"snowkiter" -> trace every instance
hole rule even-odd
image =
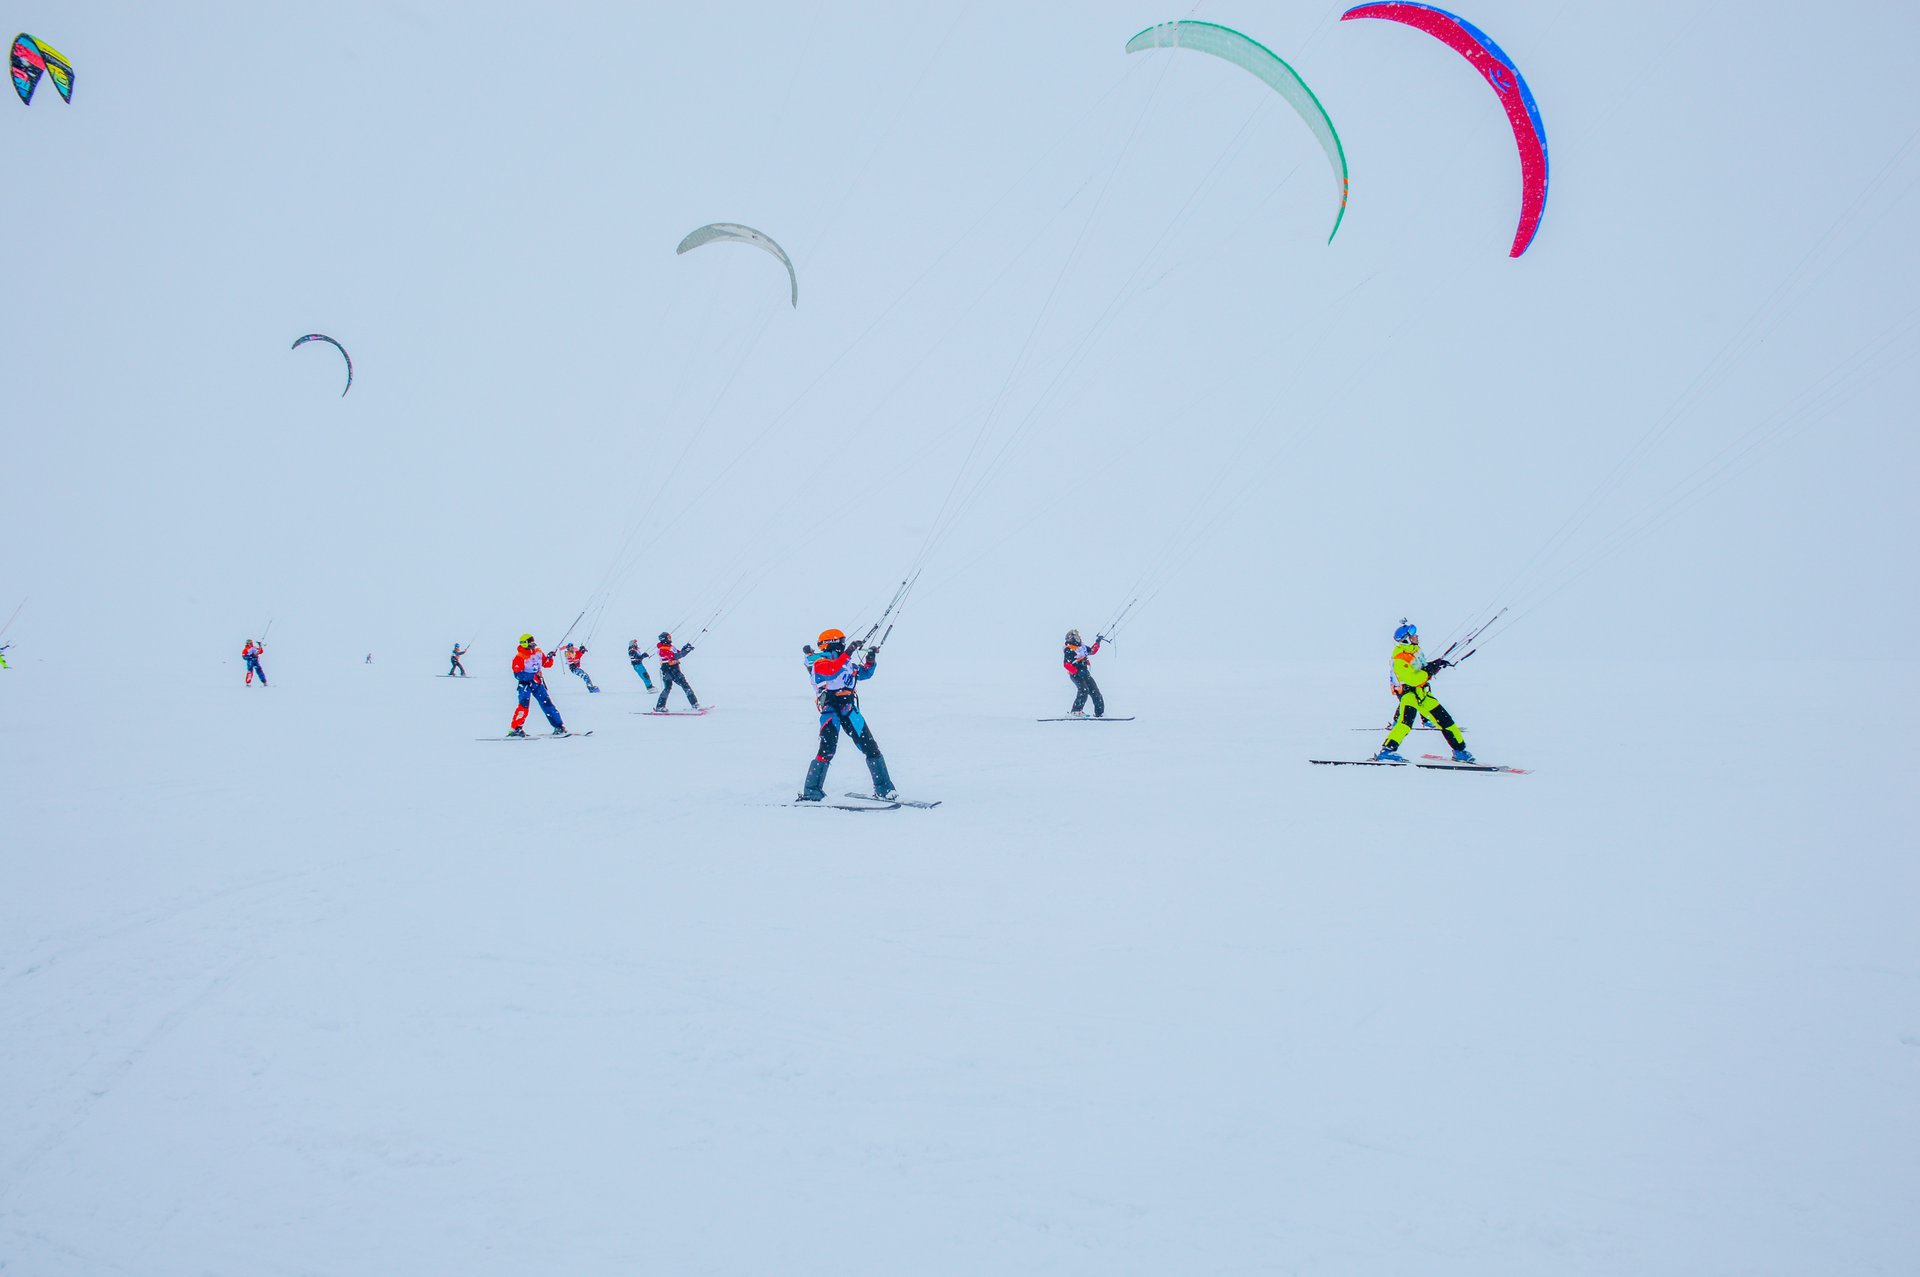
[[[243,658],[246,670],[245,679],[246,685],[251,685],[257,674],[263,687],[267,686],[267,681],[261,662],[264,646],[257,640],[249,639],[243,647]]]
[[[583,646],[568,643],[562,646],[568,670],[586,683],[589,692],[596,693],[600,690],[582,667],[581,662],[588,650]]]
[[[631,666],[648,690],[653,690],[653,683],[644,666],[646,654],[636,638],[629,641],[628,658]]]
[[[848,648],[843,632],[831,628],[818,635],[819,649],[803,648],[803,657],[814,684],[819,721],[819,745],[797,800],[811,802],[825,800],[824,781],[843,729],[865,755],[876,797],[890,799],[896,795],[883,755],[858,705],[857,684],[873,676],[878,652],[869,650],[864,661],[856,660],[859,642]]]
[[[0,669],[9,669],[3,653],[11,647],[11,644],[0,644]]]
[[[1069,717],[1084,717],[1084,706],[1091,697],[1095,718],[1104,717],[1104,699],[1090,672],[1090,659],[1100,651],[1105,636],[1097,635],[1094,643],[1090,646],[1082,644],[1080,632],[1071,628],[1064,637],[1063,666],[1076,688],[1076,695],[1069,713]]]
[[[522,634],[511,663],[515,679],[518,703],[511,722],[510,737],[526,736],[524,725],[529,713],[530,699],[538,701],[553,731],[557,734],[565,734],[566,728],[550,697],[541,671],[554,665],[554,656],[539,649],[532,634]]]
[[[451,663],[448,676],[455,676],[466,677],[466,672],[460,658],[467,652],[468,648],[456,642],[451,651]]]
[[[1391,690],[1400,699],[1397,717],[1375,759],[1379,761],[1406,762],[1397,749],[1422,716],[1443,733],[1452,749],[1454,762],[1473,763],[1474,757],[1466,748],[1463,733],[1451,716],[1432,694],[1430,687],[1432,677],[1453,663],[1441,658],[1423,662],[1416,625],[1404,622],[1395,630],[1390,674]]]
[[[676,650],[670,632],[661,632],[656,646],[661,682],[655,712],[664,712],[669,695],[676,684],[682,688],[691,707],[696,710],[700,707],[697,698],[680,669],[680,661],[694,649],[691,641]]]

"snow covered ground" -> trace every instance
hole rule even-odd
[[[477,654],[471,681],[437,680],[438,659],[269,663],[271,690],[244,689],[232,664],[160,679],[25,660],[0,683],[8,841],[0,926],[0,1270],[45,1277],[118,1273],[1309,1273],[1342,1274],[1895,1273],[1912,1267],[1920,1025],[1908,772],[1864,709],[1895,671],[1881,664],[1596,667],[1571,686],[1556,669],[1451,670],[1441,683],[1481,756],[1538,768],[1526,777],[1311,768],[1308,755],[1364,752],[1385,709],[1377,663],[1164,665],[1117,648],[1098,665],[1121,725],[1033,723],[1065,706],[1067,679],[1033,674],[987,698],[901,647],[864,698],[905,793],[944,799],[940,810],[860,815],[786,808],[811,750],[812,720],[797,660],[688,660],[710,717],[654,720],[621,663],[599,662],[600,696],[561,676],[555,695],[583,740],[494,744],[512,704],[500,652]],[[859,755],[843,747],[830,787],[858,787]]]

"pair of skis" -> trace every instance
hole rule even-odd
[[[704,716],[712,710],[714,706],[704,706],[697,709],[685,710],[652,710],[632,711],[636,715],[665,717],[672,716]]]
[[[923,801],[897,798],[887,799],[874,795],[849,792],[843,797],[858,800],[857,804],[826,801],[811,801],[797,800],[782,805],[791,807],[816,808],[861,812],[898,810],[904,807],[925,810],[930,810],[941,805],[941,801]]]
[[[1073,721],[1096,722],[1128,722],[1135,721],[1133,716],[1094,716],[1082,715],[1078,716],[1068,715],[1069,716],[1036,719],[1040,722],[1066,722]]]
[[[476,738],[477,740],[488,741],[550,740],[572,737],[584,737],[592,735],[594,731],[590,730],[578,732],[567,730],[535,734],[512,735],[497,737]]]
[[[1490,773],[1530,774],[1529,770],[1500,765],[1456,762],[1446,755],[1424,754],[1420,757],[1425,761],[1397,762],[1372,758],[1366,759],[1309,759],[1312,764],[1338,766],[1344,765],[1392,767],[1410,766],[1425,769],[1449,771],[1464,771]]]

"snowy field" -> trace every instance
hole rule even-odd
[[[1477,752],[1539,769],[1527,777],[1311,768],[1308,754],[1370,749],[1385,706],[1376,663],[1215,666],[1170,680],[1117,652],[1104,671],[1119,725],[1033,723],[1064,705],[1065,676],[1018,683],[999,707],[952,688],[901,650],[864,697],[903,790],[946,805],[871,815],[786,809],[812,747],[799,661],[689,660],[708,718],[652,720],[628,671],[603,662],[599,697],[563,676],[554,691],[579,740],[492,743],[512,704],[498,658],[465,683],[431,677],[437,664],[268,664],[274,688],[243,689],[234,665],[163,680],[109,673],[85,693],[48,663],[26,662],[4,686],[11,880],[0,900],[0,1270],[53,1277],[122,1273],[1296,1273],[1335,1274],[1902,1273],[1914,1257],[1915,877],[1905,762],[1858,746],[1880,727],[1861,707],[1895,671],[1874,663],[1597,670],[1616,694],[1568,705],[1550,671],[1448,672]],[[843,746],[829,789],[857,787],[859,755]],[[1764,702],[1725,696],[1726,679],[1771,689]]]

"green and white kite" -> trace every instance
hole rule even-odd
[[[1275,90],[1293,107],[1323,147],[1335,178],[1339,207],[1329,241],[1336,235],[1346,210],[1348,195],[1348,171],[1343,148],[1329,116],[1311,89],[1292,67],[1265,46],[1234,29],[1207,22],[1183,20],[1156,25],[1140,32],[1126,43],[1126,53],[1156,48],[1184,48],[1216,56],[1251,73]]]

